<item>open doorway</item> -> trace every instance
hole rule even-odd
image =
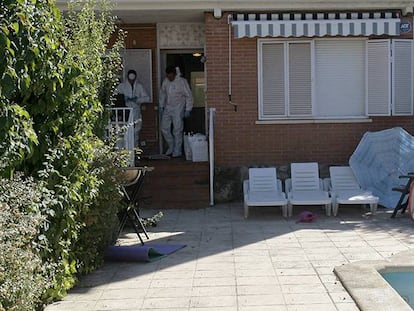
[[[202,61],[203,54],[200,52],[196,53],[168,53],[166,56],[166,66],[173,65],[171,66],[179,67],[182,75],[188,82],[192,91],[194,103],[192,112],[190,117],[184,121],[184,132],[200,133],[205,134],[205,109],[204,86],[204,64]]]
[[[206,134],[205,102],[205,89],[204,66],[204,53],[200,50],[165,50],[161,52],[161,83],[165,77],[165,70],[167,66],[173,66],[179,68],[182,76],[188,81],[192,92],[194,104],[190,117],[184,120],[184,133],[199,133]],[[166,144],[164,143],[160,145],[161,153],[164,145]]]

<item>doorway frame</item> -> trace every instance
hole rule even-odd
[[[205,57],[205,48],[204,47],[200,48],[183,48],[179,49],[175,48],[157,48],[158,65],[157,63],[158,70],[157,77],[158,81],[158,85],[157,94],[159,99],[159,91],[164,80],[165,76],[165,72],[167,60],[167,54],[192,54],[196,52],[201,52]],[[159,146],[159,151],[161,155],[163,152],[163,137],[161,131],[161,115],[159,107],[159,103],[157,104],[158,116],[158,124]],[[207,101],[205,101],[204,113],[207,117]],[[206,82],[206,65],[204,64],[204,77]],[[207,119],[205,116],[206,128],[207,133]],[[205,88],[207,88],[207,84],[205,84]]]

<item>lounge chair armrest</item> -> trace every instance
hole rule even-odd
[[[244,180],[243,183],[243,192],[245,196],[248,192],[249,190],[249,180]]]
[[[323,190],[328,191],[332,191],[331,179],[329,178],[324,178],[323,181]]]
[[[277,182],[277,189],[281,192],[283,192],[282,183],[280,179],[277,179],[276,184]]]
[[[290,178],[286,178],[284,183],[285,185],[285,192],[290,192],[292,188],[291,178],[290,180]]]

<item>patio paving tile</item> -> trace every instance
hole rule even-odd
[[[273,294],[277,293],[278,294],[282,292],[281,287],[277,285],[265,285],[258,284],[254,285],[238,285],[237,288],[237,293],[239,296],[250,295],[264,295]]]
[[[273,262],[273,266],[276,268],[282,269],[297,268],[307,268],[312,269],[312,263],[306,260],[307,261],[275,261]]]
[[[197,272],[202,271],[223,271],[234,270],[234,259],[232,259],[228,261],[224,261],[222,258],[223,262],[220,261],[222,260],[214,261],[208,261],[210,262],[202,261],[198,261],[197,263],[196,270]]]
[[[184,308],[188,308],[190,304],[190,297],[167,298],[166,298],[153,297],[151,298],[146,298],[144,299],[142,308],[145,309],[145,308],[149,309],[156,308],[165,308],[169,309],[171,308],[175,308],[183,310]]]
[[[194,276],[195,272],[191,270],[185,273],[178,271],[172,271],[158,270],[160,271],[155,272],[153,276],[153,280],[173,279],[189,279],[191,276],[191,278]]]
[[[270,305],[268,306],[240,306],[238,310],[239,311],[287,311],[287,307],[284,305]]]
[[[292,305],[288,305],[287,308],[288,311],[308,311],[312,310],[323,311],[337,311],[337,310],[334,304],[323,304],[317,303],[319,304],[312,304]]]
[[[193,278],[188,278],[186,279],[165,279],[153,280],[151,283],[150,287],[153,288],[162,288],[181,287],[191,287],[193,282]]]
[[[112,310],[116,309],[127,310],[136,310],[141,308],[143,301],[143,299],[129,299],[122,298],[118,299],[115,299],[101,300],[96,303],[94,311],[95,310]],[[81,310],[83,309],[79,309],[77,310]]]
[[[201,296],[208,297],[229,296],[236,296],[236,286],[207,286],[205,287],[193,287],[192,290],[191,294],[193,297],[197,297]]]
[[[253,269],[253,266],[251,270],[246,269],[242,270],[240,269],[239,271],[237,268],[236,273],[237,277],[259,277],[274,276],[276,275],[274,270],[271,266],[267,269],[265,269],[260,265],[259,264],[257,269]]]
[[[285,276],[278,276],[278,278],[280,282],[280,284],[308,284],[313,286],[315,284],[319,284],[322,282],[321,281],[317,275],[289,275]]]
[[[307,268],[294,268],[288,269],[276,268],[276,274],[279,276],[290,276],[309,275],[315,275],[317,274],[315,270]]]
[[[337,303],[336,306],[338,311],[360,311],[360,310],[355,304],[347,303]]]
[[[96,306],[97,301],[79,301],[75,302],[66,300],[62,301],[56,302],[47,306],[47,310],[50,311],[69,311],[88,310],[94,310],[95,304]]]
[[[262,306],[271,305],[269,306],[278,305],[284,305],[285,301],[282,293],[271,293],[273,294],[247,295],[238,296],[238,304],[240,307],[253,306]]]
[[[223,277],[218,277],[216,278],[208,278],[210,279],[198,278],[194,279],[193,284],[194,287],[201,286],[201,287],[210,286],[235,286],[236,284],[236,280],[235,278]]]
[[[214,297],[197,296],[191,298],[190,307],[193,308],[199,308],[214,307],[218,308],[225,307],[233,307],[237,306],[237,299],[235,295],[231,295],[227,296],[219,296],[212,298]]]
[[[343,292],[337,292],[331,293],[329,294],[331,298],[334,303],[354,303],[354,302],[351,296],[345,291]]]
[[[144,298],[146,293],[146,290],[140,289],[128,289],[122,288],[124,289],[110,289],[104,290],[102,297],[101,295],[101,300],[112,300],[119,299],[132,300],[136,298]]]
[[[187,297],[191,297],[192,295],[192,287],[175,287],[171,288],[151,288],[146,291],[145,295],[146,297],[150,297],[157,298],[157,297],[164,298],[174,298]]]
[[[149,288],[152,281],[148,280],[122,280],[117,282],[115,281],[111,282],[107,284],[106,289],[128,289],[133,288],[142,289]]]
[[[328,293],[334,293],[346,291],[339,280],[337,281],[324,281],[323,284],[325,287]]]
[[[311,286],[307,284],[282,284],[281,286],[281,290],[285,293],[291,294],[308,293],[325,293],[326,291],[325,287],[321,283],[317,284],[316,283]]]
[[[277,285],[279,284],[278,279],[274,276],[261,276],[245,277],[241,277],[237,276],[236,281],[237,285],[255,285],[259,284],[264,285]]]
[[[294,304],[292,305],[299,304],[311,305],[316,304],[330,304],[331,300],[328,294],[326,293],[285,293],[284,296],[287,304]]]
[[[63,301],[73,301],[71,302],[81,301],[85,302],[87,301],[91,301],[93,302],[101,298],[103,293],[104,293],[104,289],[84,288],[76,288],[72,290],[70,295],[66,296]]]
[[[190,306],[189,311],[216,311],[218,310],[217,307],[209,307],[203,308],[195,307],[191,307]],[[219,310],[222,311],[238,311],[238,310],[237,306],[229,307],[225,307],[221,306]]]
[[[158,261],[150,263],[106,263],[103,267],[83,278],[63,301],[49,305],[45,311],[94,311],[98,310],[125,311],[218,311],[314,311],[358,311],[355,303],[332,271],[334,267],[354,261],[383,259],[398,252],[414,248],[414,236],[411,219],[401,216],[391,220],[389,212],[381,209],[375,216],[364,216],[364,211],[357,209],[341,209],[338,217],[327,217],[318,210],[318,219],[312,223],[295,223],[300,208],[295,209],[293,218],[285,220],[278,212],[254,209],[247,221],[243,216],[242,203],[218,205],[212,208],[197,210],[165,210],[159,226],[150,229],[150,243],[187,244],[185,248]],[[132,245],[137,243],[136,233],[122,235],[121,244]],[[154,211],[144,210],[143,215],[152,215]]]

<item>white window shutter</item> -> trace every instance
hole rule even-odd
[[[392,46],[393,64],[392,68],[393,94],[393,107],[392,111],[393,115],[413,115],[413,79],[412,74],[413,68],[413,64],[412,60],[413,56],[413,40],[400,40],[392,40]]]
[[[375,116],[386,116],[390,115],[391,109],[391,65],[390,44],[390,40],[369,40],[367,43],[367,64],[366,68],[367,72],[366,76],[367,80],[367,92],[366,97],[367,111],[368,115]]]
[[[270,119],[274,117],[286,116],[285,101],[285,78],[284,43],[266,43],[261,45],[261,62],[259,62],[259,67],[261,70],[261,75],[259,75],[259,85],[261,85],[259,96],[259,114],[261,119]]]
[[[358,117],[366,115],[365,108],[365,40],[354,38],[356,39],[341,39],[315,40],[315,100],[314,109],[315,115],[323,117]]]
[[[288,43],[289,71],[289,113],[290,116],[312,116],[312,89],[311,66],[311,45],[309,41],[304,43]]]

